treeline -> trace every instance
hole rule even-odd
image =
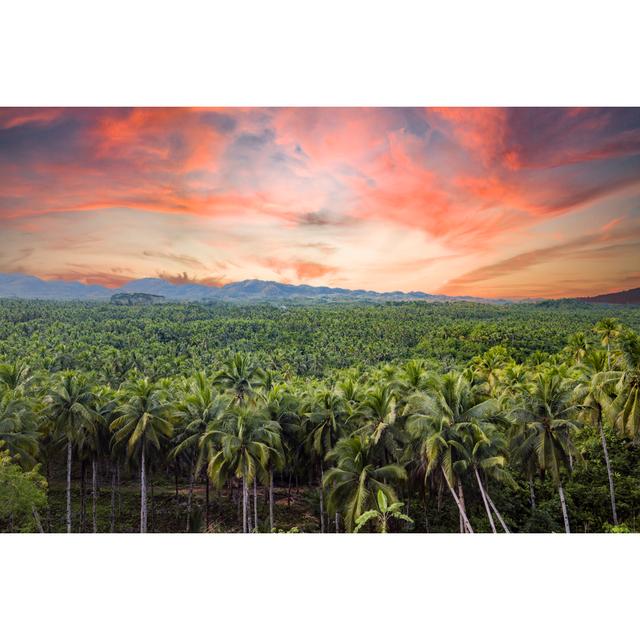
[[[459,367],[496,345],[508,346],[512,356],[519,361],[539,359],[562,349],[571,334],[587,330],[612,311],[605,306],[556,303],[551,307],[530,304],[498,305],[463,303],[437,303],[341,304],[306,306],[266,305],[242,306],[227,304],[173,304],[132,307],[95,303],[6,300],[0,301],[0,359],[11,362],[27,358],[32,368],[55,372],[69,369],[95,372],[99,379],[117,388],[132,369],[153,380],[204,369],[211,370],[238,352],[250,353],[262,366],[289,375],[319,378],[345,368],[377,366],[382,363],[420,358],[428,360],[429,367],[436,370]],[[616,309],[616,315],[625,326],[640,332],[640,309],[631,307]]]
[[[347,369],[318,379],[259,365],[252,355],[238,352],[214,367],[152,379],[132,365],[119,385],[109,383],[101,372],[33,368],[22,359],[0,365],[0,495],[12,495],[0,508],[0,522],[3,530],[56,530],[46,503],[52,476],[64,474],[65,530],[116,531],[122,476],[135,477],[139,487],[139,531],[149,531],[149,489],[157,485],[186,484],[185,530],[208,530],[211,503],[229,505],[229,513],[238,515],[226,529],[247,532],[281,530],[278,518],[288,507],[277,504],[273,494],[296,485],[315,498],[308,501],[312,512],[294,527],[306,531],[458,531],[462,532],[573,531],[637,531],[636,515],[640,501],[640,474],[636,441],[640,424],[640,337],[616,319],[602,318],[591,330],[575,333],[557,354],[535,353],[524,360],[504,346],[494,346],[461,366],[435,367],[423,359]],[[206,482],[205,520],[194,527],[195,484]],[[100,528],[97,513],[106,488],[110,498],[109,526]],[[85,470],[89,470],[91,514],[85,522]],[[80,475],[82,520],[73,511]]]

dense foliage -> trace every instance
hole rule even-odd
[[[86,531],[387,531],[470,532],[615,531],[638,530],[636,515],[640,506],[640,451],[636,445],[640,423],[640,309],[611,307],[572,303],[506,305],[405,303],[307,306],[170,304],[149,306],[4,300],[0,302],[0,441],[3,476],[21,484],[23,497],[0,511],[0,527],[5,530]]]

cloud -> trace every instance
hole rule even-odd
[[[315,279],[330,274],[337,273],[338,269],[335,267],[311,261],[295,259],[266,258],[259,261],[261,264],[273,270],[279,274],[290,272],[294,272],[298,279]]]
[[[481,285],[487,286],[490,282],[525,271],[535,266],[558,260],[568,262],[572,260],[589,260],[619,257],[625,253],[632,255],[637,254],[640,249],[640,226],[631,228],[614,230],[607,228],[596,234],[586,234],[564,242],[547,247],[524,252],[494,263],[474,269],[447,282],[440,292],[449,294],[468,293]],[[594,275],[588,274],[591,279]]]
[[[178,273],[171,273],[164,271],[159,271],[156,276],[173,284],[181,285],[190,284],[196,284],[217,287],[222,286],[230,281],[221,276],[197,277],[188,275],[186,272]]]

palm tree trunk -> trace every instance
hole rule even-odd
[[[66,491],[67,513],[66,517],[67,525],[67,533],[71,533],[72,529],[71,495],[71,481],[72,459],[72,443],[70,439],[68,439],[67,446],[67,487]]]
[[[459,510],[460,515],[462,518],[465,525],[470,533],[474,533],[470,523],[469,522],[465,511],[455,491],[450,483],[443,469],[442,474],[457,506]]]
[[[116,494],[116,477],[117,479],[116,468],[112,463],[111,476],[111,500],[110,523],[110,531],[112,534],[115,530],[115,516]]]
[[[600,434],[603,451],[606,467],[608,479],[612,513],[614,525],[618,525],[618,521],[615,497],[615,491],[608,451],[605,435],[600,414],[598,417],[598,426]]]
[[[206,531],[208,532],[210,523],[209,519],[210,503],[210,489],[209,476],[205,473],[206,482],[205,487],[205,521]]]
[[[274,500],[273,477],[273,472],[271,469],[270,473],[269,492],[269,523],[270,531],[273,531],[274,527]]]
[[[505,532],[506,533],[511,533],[505,522],[490,496],[487,489],[485,489],[485,493],[488,501],[492,509],[499,521]]]
[[[253,483],[253,491],[254,513],[254,519],[253,526],[257,531],[258,525],[258,514],[257,503],[258,505],[257,496],[257,481],[254,476]]]
[[[477,468],[474,465],[474,471],[475,475],[481,494],[482,498],[492,531],[494,534],[497,533],[496,529],[488,502],[485,493]]]
[[[97,522],[97,507],[98,491],[97,468],[97,458],[94,457],[92,460],[92,515],[93,533],[98,533]]]
[[[248,493],[246,479],[243,475],[242,482],[242,515],[243,529],[243,533],[248,533],[248,521],[247,516],[248,508]]]
[[[338,533],[340,532],[339,527],[339,515],[338,511],[336,511],[335,516],[335,525],[336,531],[334,532]]]
[[[459,479],[457,483],[458,489],[458,494],[460,502],[462,506],[462,510],[466,513],[466,507],[464,499],[463,489],[460,481]],[[466,527],[465,523],[461,521],[461,533],[466,533],[465,529]]]
[[[116,461],[116,481],[117,489],[118,503],[117,516],[120,517],[122,510],[122,501],[121,482],[120,467],[120,463]]]
[[[190,528],[191,515],[192,507],[193,487],[194,483],[194,463],[193,461],[190,467],[189,484],[187,506],[187,513],[186,532],[189,532]]]
[[[319,490],[318,488],[319,494],[320,520],[321,533],[324,533],[325,529],[324,512],[324,507],[323,484],[323,466],[321,461],[320,468],[321,473],[320,477]]]
[[[145,448],[143,442],[141,453],[141,460],[140,483],[141,497],[140,520],[140,533],[147,533],[147,494],[145,460]]]
[[[151,509],[150,530],[152,533],[155,532],[155,526],[156,518],[155,520],[156,512],[156,508],[154,488],[154,484],[153,475],[150,470],[149,477],[150,495]]]
[[[535,495],[534,482],[532,477],[529,477],[529,483],[530,495],[531,507],[532,511],[535,511],[536,507],[536,500]]]
[[[570,533],[570,527],[563,488],[560,482],[558,485],[558,491],[560,499],[562,510],[565,529],[565,533]]]
[[[86,510],[86,491],[85,482],[86,468],[86,464],[84,460],[82,460],[81,465],[81,509],[80,526],[80,530],[83,534],[85,530]]]
[[[39,514],[36,508],[32,506],[32,514],[37,527],[39,533],[44,533],[44,531]]]

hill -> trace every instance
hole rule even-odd
[[[640,287],[628,290],[603,294],[597,296],[577,298],[578,301],[599,304],[640,304]]]
[[[450,296],[430,294],[417,291],[405,292],[399,291],[381,292],[359,289],[355,290],[322,286],[296,285],[254,279],[231,283],[220,287],[210,286],[195,283],[175,284],[159,278],[147,278],[130,281],[117,290],[98,285],[87,285],[79,282],[55,280],[43,280],[33,276],[21,274],[0,274],[0,297],[15,298],[62,300],[100,300],[107,301],[120,294],[145,294],[162,297],[168,301],[183,301],[212,302],[218,301],[239,302],[289,301],[299,303],[312,302],[348,302],[359,301],[382,302],[417,301],[435,302],[464,301],[504,304],[510,301],[466,296]]]

